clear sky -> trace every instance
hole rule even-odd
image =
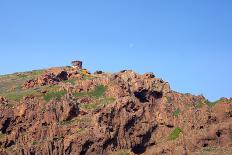
[[[18,71],[24,71],[55,66],[69,65],[71,60],[83,60],[86,68],[92,71],[101,69],[102,70],[112,72],[119,71],[123,69],[132,69],[140,73],[149,72],[154,72],[157,77],[161,77],[170,83],[172,89],[180,92],[191,93],[196,95],[203,94],[211,100],[215,100],[221,97],[232,97],[232,0],[0,0],[0,74],[12,73]]]

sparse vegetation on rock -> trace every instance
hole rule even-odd
[[[174,129],[170,134],[168,138],[170,140],[176,140],[180,135],[182,131],[182,129],[178,127]]]

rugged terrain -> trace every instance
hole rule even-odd
[[[31,154],[44,155],[57,155],[70,154],[77,155],[92,154],[96,155],[107,154],[119,155],[136,154],[158,155],[161,154],[182,155],[194,154],[198,155],[205,154],[232,154],[232,99],[222,98],[215,102],[210,102],[202,96],[196,96],[189,94],[182,94],[171,90],[169,83],[155,77],[154,73],[148,73],[141,75],[129,70],[125,70],[114,74],[97,71],[91,75],[86,69],[78,69],[70,67],[59,67],[48,69],[0,76],[0,155],[12,155],[16,154],[27,155]]]

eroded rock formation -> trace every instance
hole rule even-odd
[[[151,73],[147,73],[143,75],[138,74],[132,71],[124,71],[113,74],[108,74],[103,72],[99,72],[95,74],[85,75],[78,73],[73,75],[81,75],[76,78],[72,77],[73,71],[61,71],[56,74],[48,73],[30,81],[24,84],[24,89],[34,88],[40,86],[41,90],[35,95],[26,96],[16,103],[8,100],[9,104],[14,104],[11,108],[1,105],[0,113],[0,154],[6,155],[21,154],[49,154],[53,155],[64,154],[82,155],[87,154],[117,154],[121,152],[128,154],[175,154],[192,154],[204,152],[204,148],[218,148],[225,152],[231,153],[232,143],[232,100],[223,98],[216,103],[209,102],[202,96],[196,96],[189,94],[183,94],[172,91],[168,83],[161,79],[157,78]],[[0,103],[6,102],[6,98],[0,97]],[[65,81],[75,79],[73,84]],[[54,86],[59,87],[55,89]]]

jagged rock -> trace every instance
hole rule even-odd
[[[154,73],[150,72],[149,73],[145,73],[143,76],[145,77],[143,78],[155,78],[155,77]]]
[[[57,84],[60,80],[59,78],[52,73],[46,73],[46,74],[41,76],[36,79],[32,79],[23,84],[22,88],[25,89],[26,89],[38,86],[53,85]]]
[[[127,70],[112,74],[108,73],[92,74],[88,74],[87,78],[84,79],[80,69],[78,72],[75,68],[69,68],[61,69],[57,68],[48,70],[42,75],[25,83],[23,88],[25,89],[47,85],[58,85],[60,89],[50,92],[49,88],[45,90],[38,90],[39,95],[28,95],[22,98],[20,102],[10,101],[0,96],[0,103],[3,103],[0,109],[0,153],[5,155],[12,154],[93,154],[117,154],[124,149],[131,154],[193,154],[201,149],[206,147],[213,148],[218,148],[231,155],[232,141],[231,135],[232,129],[232,100],[224,98],[214,103],[210,103],[202,96],[196,96],[189,94],[183,94],[172,91],[169,84],[163,80],[155,77],[154,73],[146,73],[142,75],[130,70]],[[75,78],[75,84],[63,82],[63,81]],[[49,100],[44,100],[46,95],[50,96]]]
[[[68,80],[68,73],[65,71],[61,71],[56,77],[60,80],[58,81],[63,81]]]

